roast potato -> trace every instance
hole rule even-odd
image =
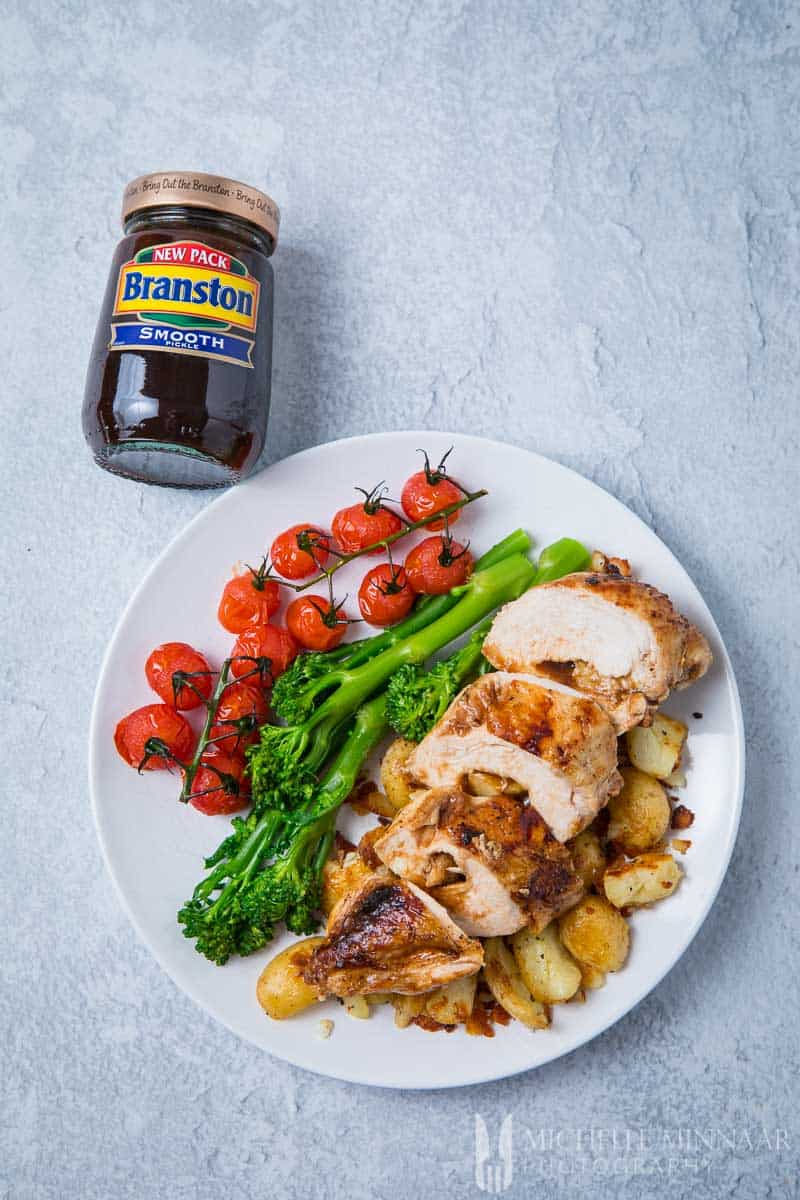
[[[533,998],[524,981],[514,956],[501,937],[493,937],[484,941],[484,978],[494,998],[509,1014],[531,1029],[545,1029],[550,1023],[548,1011],[543,1004]]]
[[[322,936],[313,936],[291,945],[272,958],[259,976],[256,993],[259,1004],[272,1019],[281,1020],[292,1017],[322,999],[318,991],[303,980],[303,972],[314,949],[325,940]]]
[[[590,895],[585,897],[572,909],[559,919],[559,931],[562,943],[582,967],[589,967],[601,972],[612,972],[618,970],[624,963],[628,955],[630,936],[626,921],[612,904],[603,896]],[[586,986],[596,986],[585,981]]]
[[[442,1024],[449,1025],[464,1024],[471,1013],[474,1003],[479,973],[475,974],[456,980],[428,994],[426,998],[425,1010],[428,1016]]]
[[[397,738],[391,743],[383,757],[380,770],[381,787],[393,811],[392,817],[410,802],[411,796],[409,784],[404,770],[405,764],[416,747],[415,742],[402,738]]]
[[[513,954],[523,980],[534,999],[546,1004],[561,1003],[571,998],[581,986],[581,969],[564,947],[559,936],[557,923],[553,921],[539,934],[534,934],[530,928],[522,928],[511,939]]]
[[[419,1016],[424,1012],[427,998],[425,994],[411,995],[393,994],[390,1000],[395,1011],[395,1025],[399,1028],[406,1028],[411,1024],[415,1017]]]
[[[610,819],[607,834],[608,838],[626,854],[633,855],[649,849],[661,841],[669,827],[671,812],[666,792],[659,781],[634,767],[623,767],[620,772],[624,781],[622,791],[607,802]]]
[[[659,712],[654,715],[651,725],[647,727],[638,726],[628,731],[625,736],[628,754],[631,764],[641,771],[658,779],[668,779],[680,765],[681,755],[688,731],[684,724]]]
[[[581,877],[585,889],[589,890],[593,885],[599,885],[606,866],[606,857],[598,836],[592,829],[585,829],[567,844],[569,848],[576,873]]]
[[[609,901],[617,908],[651,904],[672,894],[683,875],[683,871],[670,853],[651,852],[639,855],[631,860],[609,868],[604,875],[604,891]]]
[[[327,918],[339,900],[357,887],[359,882],[371,874],[370,869],[359,854],[355,851],[351,851],[340,861],[334,857],[329,858],[324,865],[322,873],[322,883],[321,906],[323,912]]]

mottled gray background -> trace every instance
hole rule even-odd
[[[4,760],[0,1195],[14,1199],[473,1196],[473,1113],[482,1112],[494,1137],[501,1116],[514,1113],[516,1157],[512,1196],[784,1196],[797,1194],[797,797],[790,765],[797,748],[798,334],[800,323],[800,10],[797,4],[676,0],[509,3],[182,2],[0,1],[0,178],[2,397]],[[126,598],[156,553],[210,498],[121,483],[92,466],[78,427],[83,375],[113,243],[123,182],[142,171],[175,167],[213,170],[267,187],[285,212],[278,255],[274,401],[267,461],[339,435],[402,427],[461,428],[530,446],[587,474],[635,509],[685,562],[715,613],[738,673],[749,736],[748,790],[742,834],[721,896],[691,951],[647,1001],[602,1039],[532,1075],[447,1094],[384,1093],[316,1078],[243,1046],[181,995],[137,941],[110,888],[94,838],[85,784],[86,726],[101,655]],[[720,1130],[736,1147],[680,1150],[678,1129]],[[605,1144],[612,1131],[646,1132],[654,1151]],[[553,1129],[572,1149],[537,1149]],[[603,1132],[577,1152],[571,1130]],[[642,1156],[657,1178],[636,1176]]]

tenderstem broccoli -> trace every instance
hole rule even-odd
[[[320,900],[322,871],[332,845],[337,811],[352,790],[364,760],[388,731],[385,694],[381,694],[359,707],[339,751],[305,803],[291,814],[257,801],[249,817],[233,819],[233,832],[205,863],[209,873],[177,915],[185,936],[194,940],[197,951],[220,966],[233,954],[246,955],[263,948],[273,937],[276,923],[283,920],[293,933],[311,933],[316,927]]]
[[[333,663],[326,674],[312,674],[296,684],[295,692],[283,692],[281,710],[289,725],[262,727],[259,744],[247,751],[254,799],[290,811],[309,800],[317,787],[317,775],[337,747],[346,726],[359,706],[385,686],[392,674],[405,664],[420,664],[473,627],[499,605],[519,596],[532,583],[536,570],[524,555],[515,553],[477,571],[464,586],[454,590],[457,599],[450,609],[426,626],[398,640],[360,665],[352,666],[346,661]]]
[[[436,725],[460,690],[490,665],[482,656],[483,643],[491,627],[492,619],[488,619],[477,628],[462,648],[448,658],[437,663],[429,669],[416,665],[406,664],[393,675],[387,687],[387,713],[390,724],[397,734],[417,743]],[[542,550],[531,586],[555,580],[573,572],[585,569],[590,559],[589,552],[579,541],[565,537]]]

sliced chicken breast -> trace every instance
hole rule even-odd
[[[399,876],[431,891],[466,933],[476,937],[506,936],[529,924],[538,932],[554,918],[577,902],[583,890],[567,849],[553,838],[534,809],[510,795],[471,796],[458,789],[436,789],[423,793],[402,810],[373,846],[375,853]]]
[[[401,880],[382,867],[336,905],[329,917],[325,942],[314,951],[304,972],[305,981],[323,992],[341,997],[379,992],[410,994],[423,993],[478,971],[483,963],[483,949],[480,943],[471,939],[456,925],[443,907],[412,883]]]
[[[578,573],[532,589],[499,611],[484,645],[484,655],[498,669],[550,676],[598,700],[606,708],[620,733],[648,719],[673,688],[682,688],[704,675],[713,660],[709,646],[701,632],[676,611],[668,597],[651,586],[613,573]]]
[[[461,692],[434,729],[421,742],[406,764],[409,778],[428,787],[451,788],[462,786],[470,772],[481,771],[515,781],[527,792],[528,803],[538,812],[554,836],[563,843],[587,826],[623,782],[617,771],[617,743],[614,725],[603,708],[593,700],[551,682],[500,672],[486,674]]]

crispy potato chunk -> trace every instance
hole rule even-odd
[[[340,862],[334,857],[329,858],[325,863],[322,874],[322,890],[321,905],[323,913],[328,917],[339,900],[350,891],[354,890],[360,881],[370,874],[370,869],[359,854],[355,851],[350,851]]]
[[[349,1016],[359,1020],[369,1019],[371,1015],[370,1008],[367,998],[363,995],[346,996],[343,1001],[344,1007]]]
[[[501,937],[488,938],[484,943],[485,960],[483,970],[485,979],[494,998],[509,1014],[531,1029],[543,1029],[549,1027],[550,1021],[548,1012],[544,1005],[533,998],[524,981],[514,956]]]
[[[403,738],[397,738],[389,746],[382,760],[380,771],[381,785],[394,815],[409,803],[412,796],[404,768],[407,761],[416,748],[415,743]]]
[[[581,969],[563,945],[559,936],[557,923],[553,921],[539,934],[534,934],[530,928],[524,928],[516,933],[511,940],[512,950],[524,982],[535,999],[546,1004],[561,1003],[570,999],[578,990],[581,985]]]
[[[687,736],[687,727],[681,722],[658,712],[654,716],[649,727],[637,726],[625,734],[627,749],[631,764],[641,771],[658,779],[667,779],[676,771],[680,764],[682,750]]]
[[[456,980],[445,986],[438,988],[426,996],[425,1012],[434,1020],[445,1025],[464,1024],[471,1014],[477,989],[478,973]]]
[[[616,908],[647,905],[663,899],[672,894],[683,875],[683,871],[671,854],[654,852],[640,855],[631,860],[608,869],[604,877],[604,890],[607,897]]]
[[[623,787],[619,794],[610,798],[608,805],[610,816],[607,837],[626,854],[633,855],[649,849],[661,841],[669,827],[671,812],[666,792],[660,782],[634,767],[623,767],[620,772],[623,778]]]
[[[574,868],[577,874],[581,877],[585,889],[589,890],[593,885],[599,886],[607,864],[607,860],[598,835],[591,829],[585,829],[567,844],[570,851]]]
[[[628,926],[624,918],[604,897],[591,895],[584,898],[559,920],[559,931],[562,943],[582,967],[589,967],[600,972],[612,972],[618,970],[628,957],[630,937]],[[585,986],[597,986],[585,981]]]
[[[409,1026],[415,1018],[424,1012],[427,998],[425,994],[414,995],[392,994],[391,1003],[395,1011],[395,1025],[401,1029]]]
[[[317,990],[304,981],[303,972],[314,949],[325,941],[322,936],[314,936],[289,946],[274,957],[266,966],[259,977],[256,992],[259,1004],[270,1017],[276,1020],[282,1020],[293,1016],[322,999]]]

